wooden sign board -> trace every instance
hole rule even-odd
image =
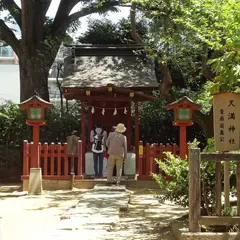
[[[80,138],[81,137],[74,136],[76,135],[70,135],[72,136],[68,136],[67,139],[67,150],[68,154],[77,154],[78,152],[78,142]]]
[[[214,125],[215,151],[225,151],[240,150],[240,94],[228,92],[223,92],[219,93],[213,95],[213,103]]]

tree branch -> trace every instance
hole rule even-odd
[[[159,71],[161,71],[164,76],[162,83],[161,89],[160,90],[161,94],[161,98],[167,100],[167,102],[171,102],[172,101],[172,97],[170,93],[169,92],[172,82],[172,78],[171,73],[169,67],[165,64],[163,64],[160,60],[155,57],[155,67],[157,67]],[[137,32],[136,23],[136,13],[137,3],[135,2],[133,2],[131,6],[130,14],[131,28],[131,35],[133,39],[137,44],[144,45],[144,43],[143,41]],[[150,52],[147,53],[150,55],[152,55],[148,53]]]
[[[5,8],[9,11],[11,15],[19,26],[21,30],[22,25],[21,27],[21,10],[18,6],[14,1],[15,0],[1,0],[2,2],[3,7]]]
[[[131,35],[134,41],[138,44],[142,45],[144,44],[141,38],[137,32],[136,25],[136,11],[137,3],[135,2],[133,2],[131,6],[130,13],[131,30]]]
[[[68,18],[70,13],[73,8],[79,1],[80,0],[70,0],[72,1],[66,0],[61,0],[61,1],[58,8],[56,15],[54,19],[53,25],[53,29],[54,29],[60,25],[63,20]]]
[[[18,55],[19,55],[20,49],[20,42],[16,37],[9,27],[7,26],[3,20],[0,20],[0,39],[3,40],[13,48],[14,52]]]
[[[67,17],[63,18],[62,17],[60,21],[57,25],[55,24],[54,23],[52,30],[52,34],[54,34],[59,33],[64,34],[68,28],[71,24],[72,23],[82,17],[95,13],[106,11],[110,8],[116,6],[118,6],[120,1],[116,0],[112,0],[114,1],[108,1],[104,3],[100,6],[99,7],[95,4],[93,4],[87,7],[82,8],[81,10],[72,14]],[[62,0],[62,2],[69,1],[67,0]],[[73,2],[76,2],[76,0],[73,0]]]
[[[40,6],[38,6],[42,8],[41,9],[40,11],[42,19],[44,20],[47,12],[52,1],[53,0],[45,0],[40,2]]]

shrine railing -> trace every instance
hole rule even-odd
[[[48,143],[44,143],[42,146],[40,142],[39,146],[40,160],[40,166],[42,169],[42,173],[43,179],[47,180],[64,180],[71,179],[70,171],[71,165],[71,160],[72,156],[67,153],[67,143],[62,144],[60,143],[56,144],[52,143],[49,146]],[[29,179],[29,174],[31,166],[31,154],[33,143],[29,143],[26,141],[24,141],[23,154],[23,174],[21,178],[23,180]],[[74,168],[75,178],[78,179],[82,174],[82,143],[83,142],[79,141],[78,146],[78,154],[73,155],[74,159]]]
[[[48,180],[64,180],[71,179],[70,171],[71,165],[71,155],[67,153],[67,143],[62,144],[60,143],[56,144],[52,143],[49,145],[46,143],[43,144],[39,143],[40,166],[42,169],[42,175],[43,179]],[[175,144],[172,145],[168,144],[165,145],[161,144],[153,144],[151,145],[147,143],[144,147],[141,141],[138,146],[142,146],[143,150],[143,154],[136,159],[137,171],[139,180],[152,180],[151,173],[160,173],[155,159],[164,159],[165,155],[165,152],[171,152],[176,155],[179,155],[179,147]],[[26,141],[24,141],[23,156],[23,174],[21,178],[23,180],[29,179],[29,175],[31,166],[31,152],[33,148],[33,144]],[[78,146],[78,154],[73,155],[74,159],[74,171],[76,179],[81,179],[81,177],[84,173],[83,153],[82,143],[83,142],[79,141]],[[133,153],[137,151],[136,149],[133,149]]]
[[[152,179],[151,174],[154,173],[160,173],[160,170],[155,160],[156,159],[162,159],[162,161],[165,157],[165,152],[171,152],[176,155],[179,155],[180,147],[175,144],[172,145],[168,144],[164,145],[160,143],[161,144],[151,144],[151,146],[148,142],[144,147],[142,142],[140,140],[139,146],[142,146],[143,152],[143,154],[138,156],[138,179],[141,180],[150,180]]]

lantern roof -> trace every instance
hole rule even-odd
[[[43,108],[53,108],[53,104],[47,101],[46,101],[38,96],[37,95],[33,95],[32,97],[24,101],[19,104],[20,109],[26,109],[31,106],[39,106]]]
[[[179,107],[187,107],[195,111],[196,110],[200,110],[201,106],[201,105],[194,102],[189,98],[186,96],[184,96],[179,99],[171,103],[166,106],[166,110],[170,110],[175,109]]]

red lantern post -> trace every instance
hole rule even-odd
[[[166,108],[168,110],[173,110],[174,112],[174,117],[173,126],[179,126],[180,128],[180,139],[179,143],[180,151],[180,157],[185,160],[187,153],[187,144],[186,127],[189,126],[193,125],[193,123],[192,116],[194,111],[196,111],[200,110],[200,105],[194,102],[190,99],[185,96],[172,103],[167,105]]]
[[[31,126],[33,127],[33,145],[31,151],[30,171],[29,184],[28,192],[32,194],[41,194],[42,190],[42,175],[40,166],[39,145],[39,130],[40,126],[45,125],[45,110],[48,109],[53,108],[52,104],[46,101],[35,95],[34,96],[27,100],[19,104],[19,108],[26,111],[27,113],[27,119],[26,123]]]

